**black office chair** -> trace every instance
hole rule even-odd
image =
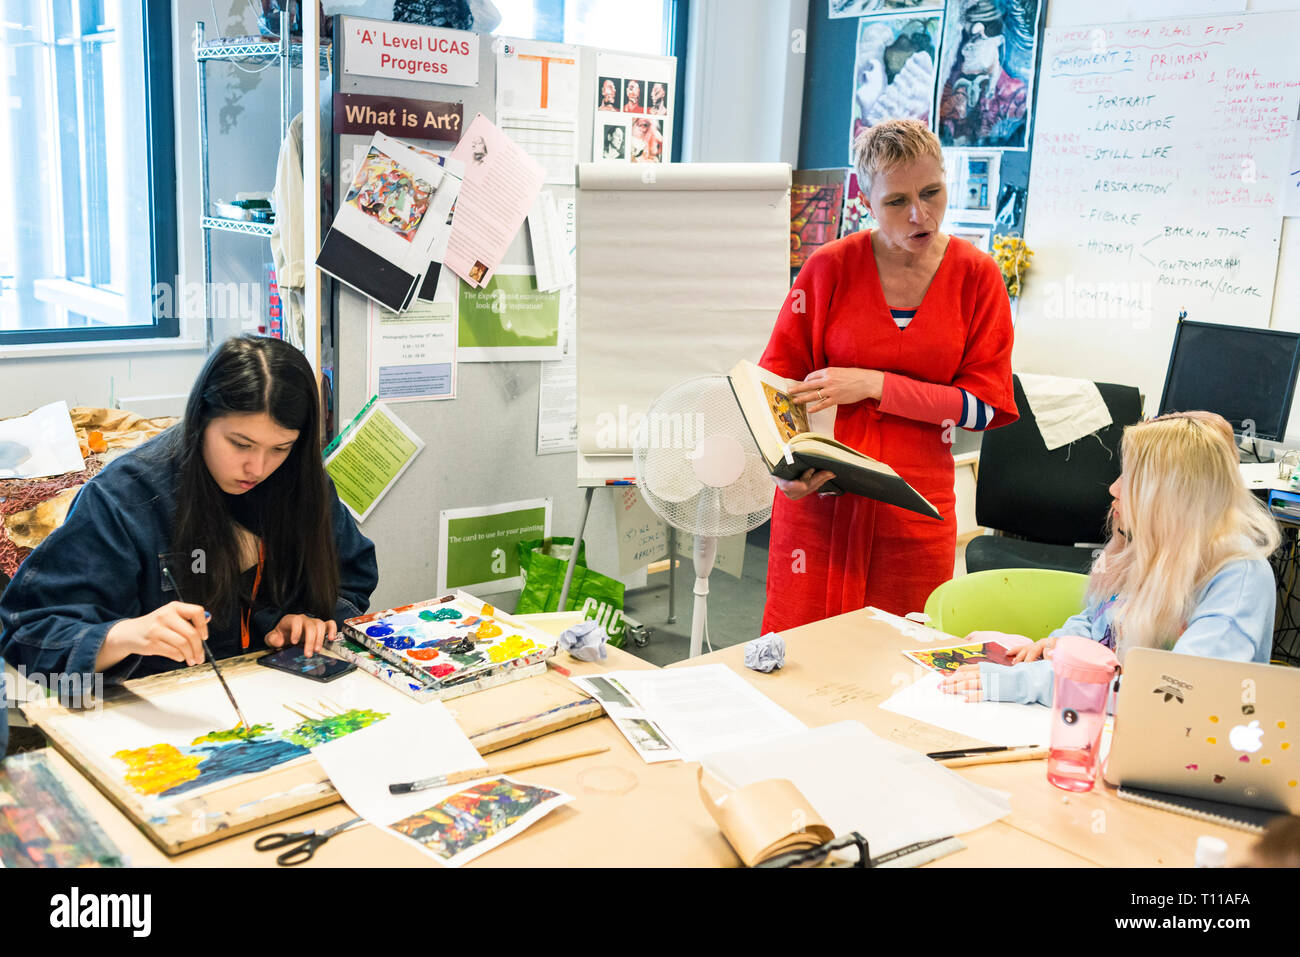
[[[1075,542],[1104,542],[1106,520],[1111,500],[1107,489],[1121,473],[1120,440],[1124,427],[1141,419],[1141,396],[1136,387],[1103,383],[1096,384],[1113,420],[1111,425],[1059,449],[1047,451],[1018,377],[1013,377],[1016,404],[1021,417],[1013,424],[983,433],[976,493],[976,518],[979,524],[1005,534],[977,536],[965,546],[966,571],[1028,567],[1088,573],[1093,559],[1093,547],[1075,547]]]

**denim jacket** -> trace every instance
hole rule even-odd
[[[161,575],[160,556],[170,552],[177,467],[168,445],[157,445],[168,432],[115,459],[81,489],[65,522],[26,558],[0,600],[0,656],[31,674],[78,674],[92,681],[97,657],[110,627],[122,619],[140,617],[176,599]],[[378,579],[374,544],[362,535],[330,483],[333,532],[340,565],[339,594],[333,614],[337,622],[364,614]],[[104,672],[105,681],[116,682],[182,665],[158,656],[130,655]],[[294,595],[280,608],[267,603],[254,610],[249,630],[257,647],[284,615],[308,612]],[[225,657],[217,648],[239,649],[238,621],[221,628],[210,624],[209,643],[218,657]]]

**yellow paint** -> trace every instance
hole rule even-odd
[[[1207,743],[1212,745],[1217,743],[1217,739],[1214,737],[1207,737]]]
[[[1211,715],[1208,720],[1212,723],[1216,723],[1220,720],[1217,716]]]
[[[171,744],[158,744],[148,747],[116,752],[114,757],[124,762],[128,768],[124,777],[127,784],[141,794],[150,795],[162,793],[199,776],[198,766],[203,759],[204,755],[184,755]]]
[[[538,646],[530,639],[524,639],[517,635],[512,635],[504,641],[489,647],[488,654],[491,661],[496,662],[502,662],[517,658],[530,651],[535,650]]]

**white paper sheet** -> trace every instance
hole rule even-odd
[[[537,455],[577,451],[577,380],[575,356],[567,356],[561,360],[541,363],[539,390]]]
[[[66,402],[59,401],[40,407],[27,415],[0,422],[0,479],[35,478],[60,475],[82,470],[85,465]]]
[[[732,748],[803,729],[804,723],[773,702],[725,665],[715,664],[655,671],[630,671],[614,673],[653,718],[687,761],[710,752]]]
[[[576,120],[571,118],[546,116],[527,116],[510,113],[503,113],[498,115],[498,124],[503,132],[545,169],[544,183],[573,186],[575,179],[575,172],[578,161],[578,133]]]
[[[373,725],[317,748],[313,754],[347,804],[358,814],[380,827],[422,810],[462,788],[463,784],[399,795],[389,793],[390,783],[410,782],[472,768],[487,769],[487,764],[441,701],[429,701],[404,714]]]
[[[1011,811],[1006,795],[974,784],[920,754],[878,737],[857,721],[845,721],[707,755],[702,762],[706,770],[736,789],[767,778],[789,778],[838,837],[855,830],[867,838],[872,857],[918,842],[965,833],[996,821]]]
[[[539,291],[550,291],[573,284],[575,279],[572,261],[563,223],[553,194],[549,191],[541,191],[529,212],[527,223]]]
[[[406,311],[400,314],[390,312],[372,300],[368,302],[369,342],[369,377],[367,392],[386,402],[402,402],[455,398],[457,329],[456,303],[432,302],[416,299]]]
[[[620,680],[628,672],[618,672],[570,679],[585,692],[598,700],[619,731],[644,761],[654,763],[676,760],[682,756],[637,699]]]
[[[944,692],[939,687],[944,676],[931,672],[897,693],[880,705],[881,709],[988,742],[993,745],[1013,746],[1024,745],[1047,745],[1050,740],[1050,709],[1040,705],[1023,705],[1005,702],[967,702],[961,696]]]
[[[667,556],[667,530],[665,525],[650,508],[634,485],[621,488],[615,508],[616,529],[619,558],[619,572],[625,575],[633,573]]]

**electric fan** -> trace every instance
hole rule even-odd
[[[644,499],[658,516],[677,529],[694,534],[694,566],[696,575],[689,656],[699,656],[707,629],[708,580],[716,557],[718,538],[749,532],[769,519],[774,486],[726,377],[706,376],[685,381],[666,390],[652,403],[643,421],[635,425],[632,441],[637,482]]]

